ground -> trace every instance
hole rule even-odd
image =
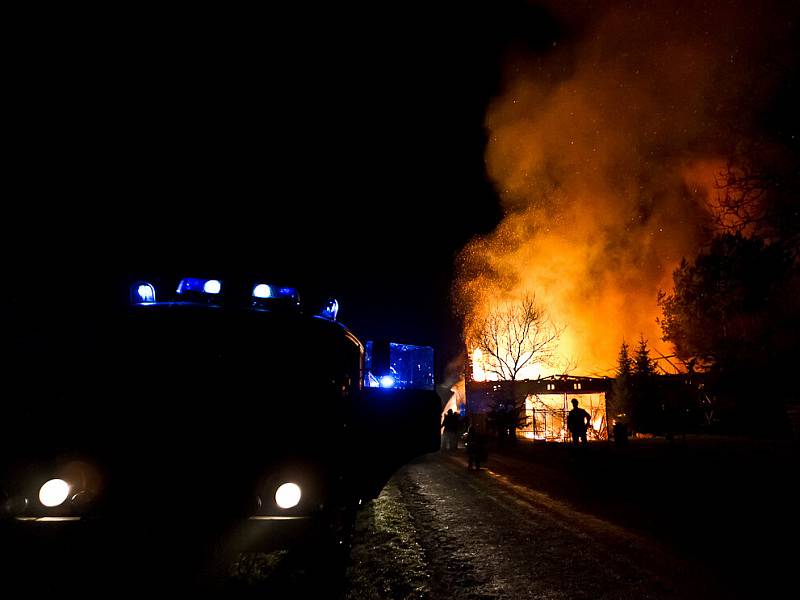
[[[707,590],[697,576],[689,583],[683,575],[690,567],[651,540],[582,513],[544,495],[515,484],[492,470],[468,471],[460,457],[438,455],[405,467],[389,484],[378,499],[361,514],[349,577],[348,598],[445,598],[454,599],[513,598],[676,598],[699,597]]]
[[[381,494],[359,513],[354,544],[340,590],[325,582],[323,597],[343,596],[350,599],[420,598],[456,600],[486,598],[705,598],[748,598],[774,595],[793,586],[798,497],[795,487],[797,448],[795,443],[693,438],[668,443],[664,440],[640,440],[622,448],[602,442],[579,448],[564,444],[520,444],[491,450],[488,463],[479,471],[468,471],[464,451],[429,454],[400,469]],[[302,571],[291,576],[290,590],[309,577]],[[257,576],[247,589],[256,593],[265,590]]]

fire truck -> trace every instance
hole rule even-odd
[[[348,546],[357,510],[378,494],[396,469],[413,458],[438,449],[440,401],[434,390],[397,386],[373,363],[380,385],[370,387],[376,376],[365,371],[365,345],[338,320],[338,303],[334,298],[317,307],[304,307],[296,289],[263,281],[238,282],[190,276],[169,287],[139,280],[129,290],[130,302],[83,336],[69,356],[61,356],[47,377],[27,382],[14,421],[7,421],[0,477],[2,564],[44,576],[68,557],[77,556],[95,572],[114,572],[140,565],[139,573],[181,560],[199,571],[247,551],[317,549],[325,561]]]

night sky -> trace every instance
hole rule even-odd
[[[340,317],[364,340],[377,337],[436,346],[441,369],[461,352],[459,323],[452,314],[451,294],[457,253],[474,237],[492,233],[504,216],[498,195],[487,175],[485,119],[491,100],[504,95],[504,70],[521,54],[534,62],[553,48],[571,47],[592,31],[588,21],[602,3],[569,4],[569,20],[522,1],[432,7],[426,3],[371,7],[283,7],[255,15],[193,11],[18,14],[7,17],[9,48],[4,83],[5,197],[1,232],[4,274],[0,296],[4,337],[33,346],[125,299],[127,282],[141,278],[169,282],[191,275],[245,280],[260,279],[298,286],[306,299],[333,295],[341,299]],[[797,78],[784,80],[770,111],[770,130],[795,131],[784,123],[796,123]]]
[[[25,15],[17,18],[5,88],[6,196],[3,224],[4,281],[3,302],[6,338],[35,330],[46,339],[66,322],[90,319],[97,309],[123,298],[120,286],[129,279],[159,277],[172,282],[185,275],[251,278],[257,275],[341,299],[340,318],[364,339],[377,336],[438,347],[442,364],[459,352],[459,327],[451,315],[450,292],[455,255],[473,235],[490,232],[502,216],[484,169],[484,110],[499,84],[501,56],[513,44],[548,44],[557,31],[541,10],[510,2],[489,10],[452,14],[422,6],[376,12],[304,9],[256,16],[201,13]]]

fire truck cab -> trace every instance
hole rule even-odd
[[[179,552],[206,557],[211,549],[228,557],[247,550],[267,551],[291,547],[347,548],[357,509],[376,496],[397,468],[414,457],[439,449],[439,397],[431,390],[365,386],[364,344],[337,320],[338,302],[330,300],[316,311],[302,307],[297,290],[259,281],[240,284],[208,278],[184,278],[171,295],[142,280],[130,289],[130,303],[97,329],[73,356],[63,357],[57,376],[30,383],[28,401],[0,468],[1,509],[0,540],[5,555],[30,564],[30,556],[65,557],[65,553],[86,552],[107,562],[116,552],[168,561]]]

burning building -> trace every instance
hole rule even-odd
[[[498,405],[514,405],[520,410],[516,436],[527,439],[550,441],[566,441],[569,435],[566,424],[571,399],[577,399],[580,407],[590,413],[591,421],[588,439],[603,440],[608,439],[608,431],[606,409],[606,397],[614,380],[606,377],[581,377],[566,375],[554,375],[533,380],[513,380],[477,381],[471,378],[466,382],[466,395],[467,407],[471,420],[486,430],[488,426],[488,416]]]
[[[591,4],[547,3],[555,18],[572,34],[541,48],[513,47],[505,58],[501,87],[487,108],[485,165],[504,215],[493,231],[474,237],[459,254],[453,304],[463,320],[463,338],[472,359],[466,382],[469,411],[479,416],[498,393],[508,394],[530,412],[530,437],[559,438],[559,418],[573,392],[587,410],[601,404],[600,396],[582,399],[576,392],[605,394],[622,339],[645,338],[659,357],[673,354],[659,326],[658,292],[673,288],[672,275],[684,257],[692,257],[707,244],[720,226],[716,209],[720,178],[731,163],[762,137],[757,118],[773,94],[781,69],[763,66],[794,38],[784,19],[773,18],[781,4],[686,2],[678,10],[673,2],[622,3],[613,0]],[[561,378],[576,369],[592,378]]]

